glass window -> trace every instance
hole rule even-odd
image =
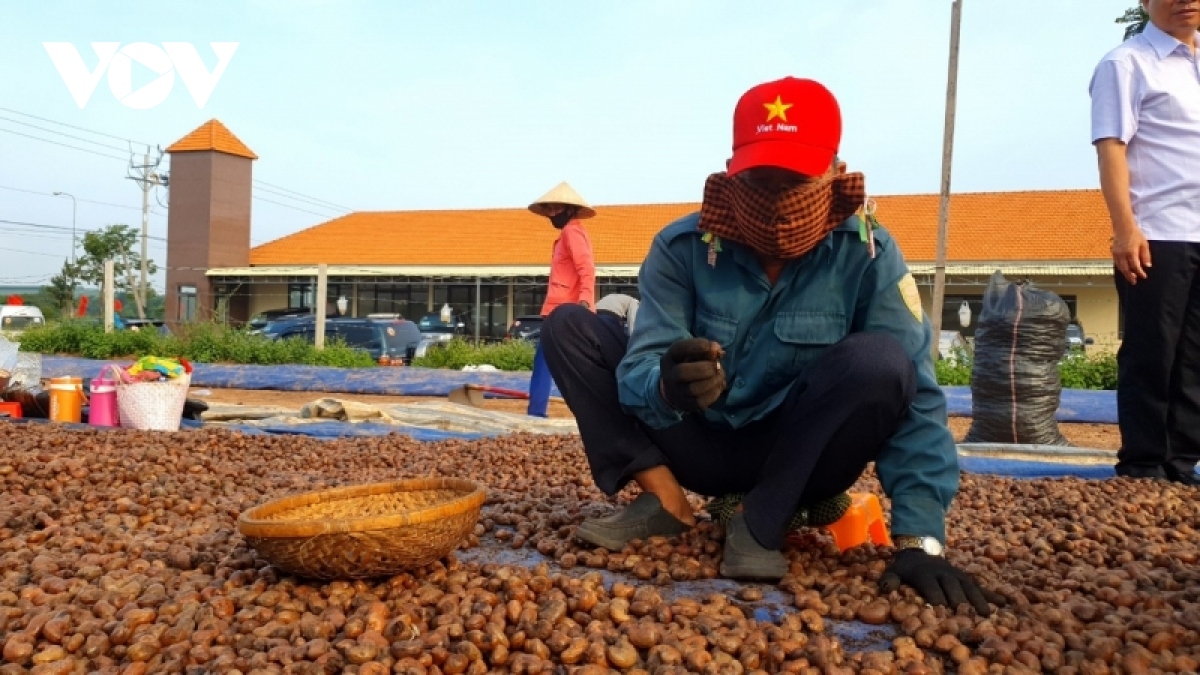
[[[182,321],[194,321],[196,316],[197,304],[197,288],[193,285],[182,285],[178,287],[179,301],[179,311],[178,318]]]
[[[381,347],[379,336],[379,332],[376,328],[368,326],[339,326],[337,330],[339,336],[343,338],[349,346],[363,348],[374,348]]]
[[[539,316],[546,296],[546,287],[542,285],[525,284],[514,286],[514,302],[513,313],[514,319],[524,316]]]
[[[309,308],[313,307],[313,284],[288,284],[288,308]]]

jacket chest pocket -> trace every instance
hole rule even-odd
[[[694,335],[720,344],[726,352],[730,351],[732,343],[736,340],[738,321],[734,319],[718,315],[703,309],[697,309]]]
[[[847,321],[844,311],[794,311],[780,313],[776,319],[773,332],[777,343],[769,360],[769,378],[773,381],[789,381],[795,379],[806,366],[826,349],[847,335]]]

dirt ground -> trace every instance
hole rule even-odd
[[[211,403],[257,406],[270,405],[297,409],[303,405],[323,396],[335,398],[344,398],[365,403],[377,403],[394,404],[431,400],[444,400],[444,397],[424,397],[328,394],[313,392],[296,392],[264,390],[218,389],[193,389],[192,396]],[[1115,425],[1062,423],[1059,429],[1074,446],[1116,451],[1120,446],[1120,437],[1118,429]],[[485,405],[487,409],[521,414],[525,412],[527,404],[525,400],[488,399]],[[951,417],[949,425],[956,439],[960,441],[964,438],[971,424],[970,418]],[[565,404],[557,401],[551,401],[548,412],[551,418],[572,418],[572,414]],[[197,393],[209,392],[206,396]]]

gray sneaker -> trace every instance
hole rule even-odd
[[[689,530],[691,526],[679,520],[666,510],[657,496],[648,492],[643,492],[629,506],[608,517],[587,519],[579,527],[575,535],[582,541],[613,551],[621,550],[628,541],[635,539],[646,539],[653,536],[677,536]]]
[[[738,579],[778,580],[783,578],[788,570],[787,560],[781,551],[768,549],[762,546],[753,536],[748,527],[743,513],[739,512],[730,519],[726,528],[725,541],[720,572],[724,578]]]

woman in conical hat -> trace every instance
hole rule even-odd
[[[557,307],[564,304],[579,304],[594,311],[595,266],[593,252],[589,236],[580,221],[594,217],[596,212],[569,184],[564,181],[527,207],[531,212],[547,218],[561,233],[553,245],[547,296],[540,313],[545,318]],[[530,386],[530,399],[527,414],[546,418],[550,392],[553,382],[542,352],[542,345],[539,339]]]

